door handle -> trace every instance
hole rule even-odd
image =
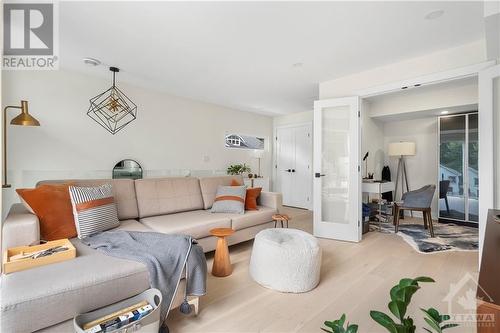
[[[326,174],[316,173],[315,172],[315,177],[318,178],[326,176]]]
[[[295,173],[295,169],[292,169],[291,172],[294,173]]]
[[[290,169],[286,169],[288,170],[283,170],[287,172],[292,172],[292,170]]]

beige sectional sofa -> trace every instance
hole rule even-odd
[[[93,310],[135,295],[149,288],[149,277],[146,267],[141,263],[110,257],[84,246],[78,239],[71,239],[77,250],[77,257],[69,261],[35,268],[2,276],[1,301],[1,332],[30,332],[40,330],[47,332],[65,332],[71,329],[71,318],[76,314]],[[259,231],[272,226],[272,215],[281,209],[281,195],[277,193],[263,192],[259,199],[259,211],[247,211],[244,215],[211,213],[211,209],[218,185],[229,185],[232,179],[243,180],[235,175],[218,177],[196,178],[191,177],[131,180],[85,180],[43,181],[38,184],[71,182],[79,186],[91,186],[112,182],[120,223],[119,229],[134,231],[150,231],[188,234],[196,238],[206,253],[215,250],[216,240],[208,231],[213,228],[230,227],[237,231],[228,239],[229,245],[252,239]],[[2,248],[6,248],[39,242],[39,226],[37,217],[29,212],[22,204],[16,204],[11,209],[2,229]],[[181,287],[174,302],[175,307],[179,305],[182,299],[183,292]]]

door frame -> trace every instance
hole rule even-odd
[[[493,79],[500,70],[496,60],[491,60],[483,62],[453,69],[393,82],[364,89],[360,89],[353,92],[353,95],[359,96],[361,101],[365,98],[400,91],[404,89],[447,82],[470,77],[478,77],[478,81],[479,129],[479,186],[480,190],[479,211],[479,256],[481,257],[487,213],[487,209],[494,206],[494,186],[490,180],[489,184],[485,179],[494,179],[494,125],[492,92],[493,84]]]
[[[478,86],[479,94],[478,98],[479,104],[479,187],[480,194],[479,207],[479,259],[481,259],[488,209],[495,207],[495,161],[496,157],[495,150],[494,112],[493,108],[494,106],[493,81],[496,77],[500,77],[500,64],[490,67],[479,72],[478,77]]]
[[[321,163],[322,141],[317,136],[321,134],[315,131],[314,128],[321,128],[322,124],[322,117],[316,115],[324,108],[340,106],[348,106],[358,112],[356,116],[358,124],[355,144],[357,145],[358,155],[357,162],[350,174],[349,179],[357,178],[357,188],[352,189],[349,193],[349,201],[358,203],[349,208],[353,210],[349,214],[357,220],[355,224],[357,228],[355,235],[351,231],[352,223],[344,225],[347,227],[343,228],[337,224],[337,234],[334,239],[354,242],[358,242],[362,240],[362,229],[361,224],[362,204],[360,159],[361,153],[361,128],[360,115],[362,103],[360,96],[352,96],[350,97],[344,97],[314,101],[314,106],[313,129],[314,135],[313,146],[313,173],[322,173],[322,167]],[[329,234],[328,228],[322,228],[322,223],[329,223],[321,221],[321,200],[316,200],[316,195],[321,192],[321,186],[322,184],[321,177],[313,177],[313,232],[316,237],[322,237],[333,238]],[[315,156],[320,156],[319,161]]]
[[[273,191],[278,191],[282,189],[278,187],[278,178],[277,165],[278,159],[277,138],[278,130],[281,129],[292,128],[306,126],[310,126],[311,130],[311,142],[313,142],[314,131],[313,124],[313,120],[296,123],[287,124],[274,126],[273,129],[273,171],[272,173],[274,181],[273,184]],[[311,168],[310,194],[310,198],[311,198],[308,209],[310,210],[314,208],[313,192],[313,181],[314,183],[313,174],[313,145],[311,145],[309,153],[309,157]]]

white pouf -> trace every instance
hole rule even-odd
[[[303,231],[295,229],[267,229],[260,232],[256,235],[252,251],[250,263],[250,275],[255,281],[265,287],[282,292],[300,293],[314,289],[318,284],[320,279],[321,259],[322,252],[317,240],[315,237]]]

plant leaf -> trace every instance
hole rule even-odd
[[[405,315],[407,309],[407,305],[402,301],[398,300],[394,301],[391,301],[388,305],[389,308],[392,313],[401,321],[402,321]]]
[[[395,286],[391,288],[390,293],[391,300],[395,301],[398,300],[403,301],[404,299],[404,295],[399,285],[395,285]]]
[[[450,320],[451,317],[449,316],[450,315],[444,314],[440,316],[440,322],[444,322],[445,321]]]
[[[449,328],[458,327],[459,325],[460,324],[452,323],[448,323],[450,324],[446,324],[441,327],[441,330],[444,330]]]
[[[346,331],[344,332],[347,333],[357,333],[358,329],[358,325],[354,324],[350,325],[348,325],[348,327]]]
[[[408,305],[411,301],[412,296],[416,293],[415,292],[419,290],[421,288],[417,285],[407,285],[409,286],[405,286],[402,290],[404,294],[403,301],[404,302]]]
[[[324,332],[331,333],[334,332],[332,331],[334,330],[330,331],[324,328],[321,328],[321,330],[325,331]]]
[[[335,326],[334,322],[330,321],[325,321],[324,324],[326,326],[332,328]]]
[[[406,278],[402,279],[401,279],[399,283],[399,287],[401,288],[412,285],[415,285],[416,283],[414,279]]]
[[[418,277],[414,279],[414,281],[419,282],[425,282],[427,283],[434,282],[436,281],[431,278],[426,276],[420,276],[422,277]]]
[[[377,311],[372,311],[374,310],[370,311],[370,315],[372,319],[392,333],[398,333],[396,329],[396,325],[394,321],[387,315],[384,313]]]
[[[440,317],[441,317],[439,313],[436,309],[432,308],[429,308],[427,312],[437,323],[440,323]]]
[[[341,327],[343,327],[346,319],[346,315],[344,314],[342,314],[341,318],[339,320],[338,325]]]
[[[433,328],[435,332],[440,333],[442,333],[442,331],[438,324],[433,320],[429,318],[424,318],[425,321]]]

